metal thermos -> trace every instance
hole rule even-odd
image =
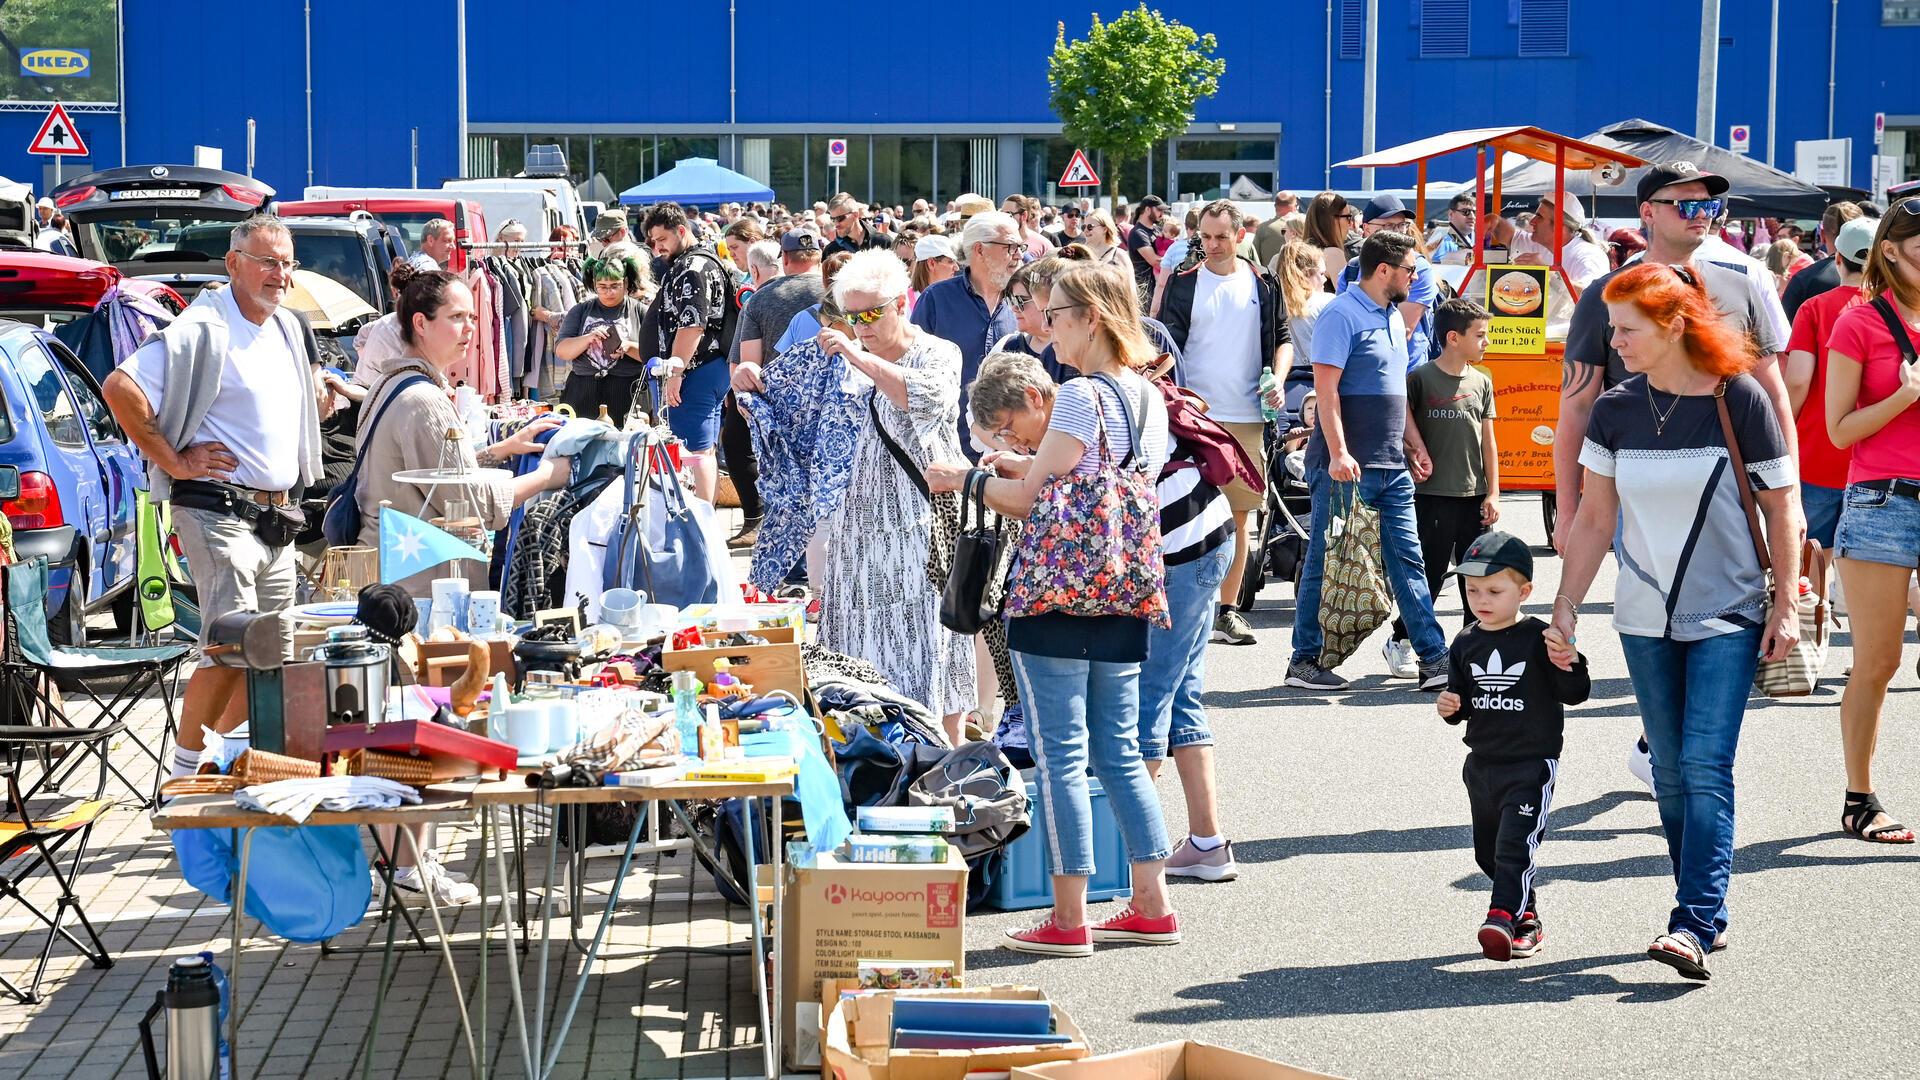
[[[219,1019],[220,994],[212,964],[204,957],[197,955],[176,959],[169,971],[166,989],[156,993],[156,1000],[139,1025],[150,1080],[203,1080],[219,1080],[221,1073]],[[163,1010],[166,1014],[166,1067],[163,1075],[153,1044],[153,1021]]]
[[[369,640],[367,627],[356,625],[331,628],[325,643],[315,649],[313,658],[324,663],[327,721],[328,725],[379,723],[385,719],[385,705],[390,678],[390,651],[387,645]]]

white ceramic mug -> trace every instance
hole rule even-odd
[[[501,736],[516,748],[522,756],[545,754],[550,746],[551,725],[547,703],[543,701],[519,701],[506,705]]]
[[[489,635],[496,631],[500,612],[500,593],[496,591],[484,590],[469,593],[467,604],[467,627],[470,633],[479,636]]]
[[[544,702],[548,724],[548,751],[560,751],[573,747],[580,739],[580,717],[577,703],[570,695],[548,700]]]

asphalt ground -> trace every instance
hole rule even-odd
[[[1920,1076],[1910,1012],[1920,997],[1920,939],[1915,936],[1920,846],[1873,846],[1837,831],[1844,788],[1837,710],[1850,650],[1839,633],[1819,692],[1799,701],[1751,700],[1736,763],[1737,823],[1729,949],[1711,958],[1712,981],[1692,984],[1644,955],[1672,906],[1671,870],[1653,799],[1625,767],[1640,715],[1609,614],[1614,568],[1609,559],[1583,613],[1581,640],[1595,683],[1591,701],[1570,710],[1557,791],[1540,857],[1540,906],[1549,939],[1538,957],[1504,964],[1482,959],[1475,938],[1491,885],[1472,862],[1459,730],[1439,721],[1431,697],[1386,676],[1380,630],[1342,670],[1355,687],[1332,697],[1282,686],[1292,626],[1292,589],[1269,584],[1251,617],[1258,644],[1210,647],[1207,704],[1216,735],[1221,809],[1242,873],[1233,883],[1176,882],[1172,889],[1186,940],[1177,947],[1101,946],[1091,959],[1038,958],[995,948],[1004,930],[1037,922],[1040,912],[986,914],[969,918],[969,981],[1036,985],[1060,1002],[1102,1052],[1191,1037],[1344,1077]],[[1920,684],[1909,661],[1888,695],[1876,773],[1883,801],[1910,822],[1920,818]],[[1533,495],[1508,496],[1503,525],[1541,546],[1546,538]],[[1536,546],[1536,589],[1526,611],[1546,616],[1561,563]],[[1172,768],[1158,782],[1171,836],[1184,832],[1184,808]],[[1459,600],[1450,594],[1439,606],[1448,633],[1459,627]],[[1092,907],[1094,919],[1118,910],[1118,902]]]

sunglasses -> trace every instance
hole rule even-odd
[[[1683,219],[1690,219],[1704,215],[1710,218],[1717,218],[1725,207],[1725,200],[1716,198],[1708,199],[1650,199],[1646,201],[1657,204],[1673,206]]]
[[[831,220],[836,224],[843,223],[847,220],[857,216],[849,211],[840,215],[830,215]]]
[[[1020,311],[1024,310],[1033,302],[1033,298],[1029,295],[1013,294],[1009,294],[1007,298],[1009,302],[1016,311]]]
[[[870,325],[878,321],[891,311],[897,298],[891,298],[884,301],[879,305],[870,309],[846,313],[843,317],[847,323],[858,326]]]
[[[1087,307],[1085,303],[1074,303],[1076,304],[1060,305],[1042,309],[1042,314],[1045,325],[1051,330],[1056,312],[1072,310]]]

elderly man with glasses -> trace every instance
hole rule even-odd
[[[967,429],[964,387],[971,383],[991,345],[1018,331],[1015,311],[1007,296],[1008,285],[1025,258],[1028,247],[1014,218],[999,211],[988,210],[971,215],[959,238],[966,263],[965,272],[927,287],[913,308],[912,320],[917,327],[958,347],[962,358],[962,396],[957,428],[970,458],[977,458],[980,450],[974,446]]]
[[[183,314],[141,346],[102,386],[107,405],[147,461],[153,499],[172,502],[173,524],[197,590],[203,629],[234,611],[281,613],[294,603],[296,575],[293,539],[301,524],[297,507],[301,491],[319,480],[321,465],[319,421],[301,322],[281,305],[297,268],[291,234],[278,218],[262,214],[248,218],[233,229],[226,261],[229,287],[203,291]],[[206,726],[226,733],[245,718],[244,697],[231,709],[243,672],[203,661],[187,685],[171,772],[176,776],[196,771]]]

